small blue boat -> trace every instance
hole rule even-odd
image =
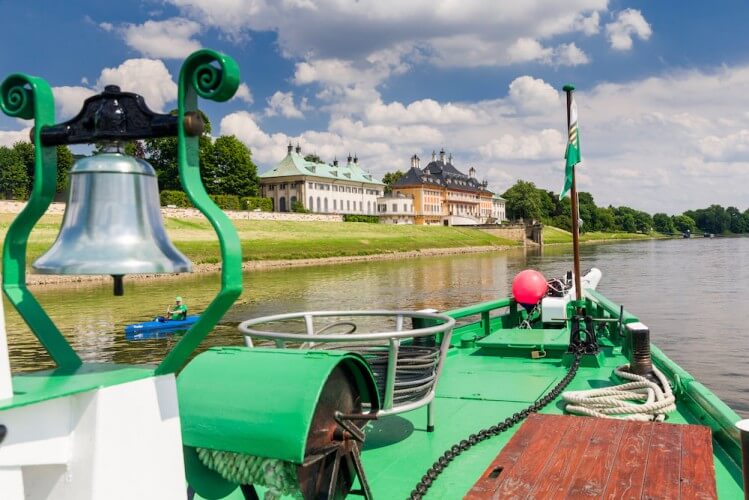
[[[186,330],[199,319],[199,315],[188,316],[183,320],[150,321],[136,324],[126,325],[124,330],[127,337],[138,338],[142,338],[147,336],[141,334],[160,332],[163,333],[172,333],[176,331]],[[151,335],[147,335],[151,338],[155,338]]]

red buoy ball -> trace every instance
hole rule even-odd
[[[548,287],[547,281],[541,273],[535,270],[527,269],[517,274],[513,280],[512,285],[512,295],[517,302],[524,305],[536,305],[541,299],[547,293]]]

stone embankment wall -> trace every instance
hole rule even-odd
[[[265,212],[243,211],[224,211],[230,219],[241,220],[297,221],[339,222],[343,222],[343,215],[289,213]],[[183,219],[202,218],[202,214],[197,209],[189,208],[178,208],[162,207],[161,210],[164,217]],[[4,200],[0,202],[0,213],[19,213],[26,202],[10,201]],[[52,203],[46,213],[60,215],[64,213],[65,203]]]
[[[482,225],[477,228],[494,236],[533,245],[534,244],[543,245],[543,226],[539,224],[530,225],[518,224],[497,226],[495,225]]]

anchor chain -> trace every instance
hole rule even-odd
[[[409,500],[421,500],[436,479],[458,455],[485,440],[504,432],[526,418],[531,414],[540,410],[556,399],[573,379],[580,365],[585,349],[582,345],[574,349],[574,359],[567,374],[553,389],[528,407],[514,414],[493,426],[483,429],[454,445],[443,453],[435,463],[430,467],[410,494]],[[574,345],[570,345],[571,350]]]

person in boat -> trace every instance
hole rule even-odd
[[[168,321],[181,321],[187,319],[187,313],[188,309],[186,305],[183,301],[181,296],[177,296],[175,299],[175,304],[167,307],[166,316],[158,316],[155,320],[161,322]]]

